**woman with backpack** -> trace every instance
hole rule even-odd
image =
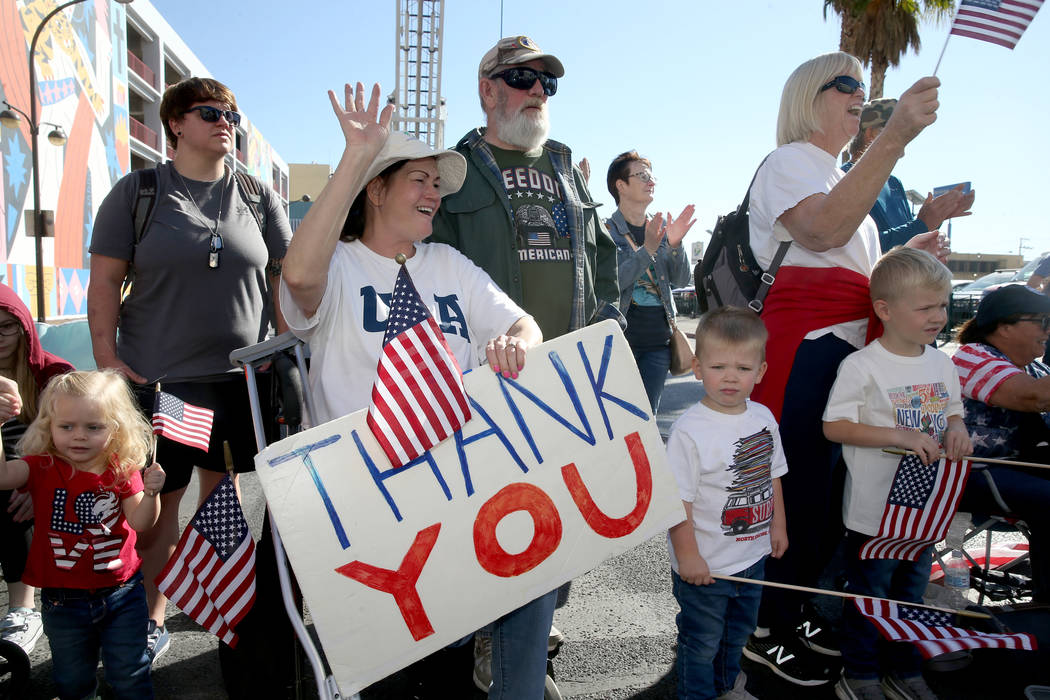
[[[614,159],[608,169],[607,186],[618,208],[605,223],[617,247],[617,261],[620,292],[620,309],[627,319],[626,337],[634,355],[653,414],[657,413],[661,396],[671,362],[672,325],[676,314],[672,293],[672,286],[684,286],[690,279],[688,256],[682,245],[683,239],[695,222],[692,205],[687,205],[677,219],[658,213],[654,216],[647,215],[647,207],[652,202],[656,181],[650,161],[632,150],[621,154]]]
[[[938,79],[923,78],[902,94],[890,122],[847,174],[838,168],[838,156],[858,131],[865,93],[860,62],[846,53],[823,54],[802,64],[789,76],[783,90],[777,125],[777,148],[759,169],[750,192],[750,243],[759,265],[767,270],[781,242],[791,242],[765,301],[762,316],[769,331],[767,372],[752,398],[770,408],[778,419],[790,472],[782,481],[790,547],[785,556],[766,565],[768,580],[814,587],[844,534],[841,515],[844,468],[841,464],[841,447],[823,436],[822,416],[841,360],[876,335],[877,327],[869,325],[868,277],[880,253],[877,227],[867,214],[907,144],[936,119]],[[814,685],[832,681],[834,664],[827,657],[840,655],[828,624],[816,614],[805,595],[781,589],[765,588],[757,629],[744,654],[795,684]],[[908,245],[923,248],[944,259],[948,251],[937,231],[915,236]]]
[[[94,357],[99,368],[115,368],[136,384],[145,415],[153,413],[153,383],[160,382],[164,391],[190,404],[215,411],[208,452],[160,437],[157,450],[167,472],[158,524],[138,540],[150,612],[149,645],[154,660],[167,649],[171,640],[163,624],[166,600],[152,582],[169,558],[179,538],[178,506],[194,467],[198,468],[202,501],[225,475],[224,443],[229,443],[236,473],[253,470],[256,447],[244,376],[229,364],[231,350],[264,341],[271,323],[280,333],[284,328],[275,297],[281,263],[292,234],[278,196],[271,189],[234,170],[235,127],[242,121],[232,91],[220,82],[206,78],[188,78],[166,89],[159,109],[168,142],[176,149],[174,159],[149,171],[135,171],[117,182],[100,206],[91,241],[91,281],[87,302]],[[128,281],[132,283],[125,299],[122,293]]]

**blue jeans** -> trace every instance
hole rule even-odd
[[[891,670],[903,678],[920,676],[922,659],[916,647],[909,643],[883,641],[875,626],[858,611],[853,601],[847,600],[843,603],[841,651],[846,675],[854,679],[874,679]],[[915,562],[892,559],[861,560],[858,556],[860,548],[871,536],[848,530],[846,539],[847,575],[846,591],[853,593],[920,603],[928,583],[931,570],[933,546],[926,548]]]
[[[683,580],[672,570],[673,593],[681,609],[675,619],[678,627],[677,672],[677,688],[679,700],[705,700],[717,698],[731,690],[739,673],[742,650],[749,636],[755,630],[762,586],[717,580],[711,585],[693,585]],[[759,580],[764,578],[765,557],[736,575]]]
[[[632,350],[652,411],[655,416],[658,411],[660,400],[668,374],[671,358],[671,351],[669,346],[655,348],[637,349]]]
[[[77,700],[92,695],[97,688],[96,673],[101,649],[106,680],[112,688],[116,697],[133,700],[154,698],[146,645],[147,611],[145,592],[141,573],[137,573],[125,583],[102,595],[76,589],[42,589],[42,610],[43,626],[49,642],[53,664],[53,679],[61,700]]]
[[[492,683],[488,696],[492,700],[542,700],[546,681],[547,659],[547,642],[553,618],[557,593],[555,589],[503,616],[492,624]]]

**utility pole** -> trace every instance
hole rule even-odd
[[[1019,238],[1018,252],[1018,256],[1023,258],[1023,251],[1026,250],[1031,249],[1032,246],[1026,245],[1030,239],[1023,237]]]

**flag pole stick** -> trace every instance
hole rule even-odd
[[[936,76],[939,66],[944,55],[949,40],[950,40],[951,33],[950,30],[946,39],[936,63],[932,75]]]
[[[1039,463],[995,458],[981,458],[973,456],[967,456],[966,459],[975,464],[995,464],[1008,466],[1029,467],[1033,468],[1050,469],[1050,464]],[[915,455],[915,452],[896,448],[884,448],[883,451],[890,454],[899,455]]]
[[[712,574],[712,578],[741,583],[747,583],[823,595],[852,599],[867,599],[904,605],[980,619],[992,619],[991,614],[967,610],[957,610],[924,604],[907,602],[884,598],[837,591],[769,581],[752,579],[730,575],[716,575]]]

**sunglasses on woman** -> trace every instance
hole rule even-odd
[[[833,87],[840,92],[848,95],[852,95],[858,90],[865,91],[865,84],[850,76],[843,75],[834,78],[822,86],[819,92],[823,92]]]
[[[550,73],[538,71],[528,67],[513,67],[491,76],[491,79],[499,78],[512,88],[520,90],[528,90],[539,80],[544,93],[548,96],[553,96],[557,91],[557,77]]]
[[[224,117],[229,124],[233,126],[239,125],[241,120],[241,115],[237,112],[229,110],[221,110],[214,107],[203,105],[198,105],[185,111],[184,114],[194,111],[198,111],[202,120],[206,122],[213,123],[218,122],[220,117]]]

